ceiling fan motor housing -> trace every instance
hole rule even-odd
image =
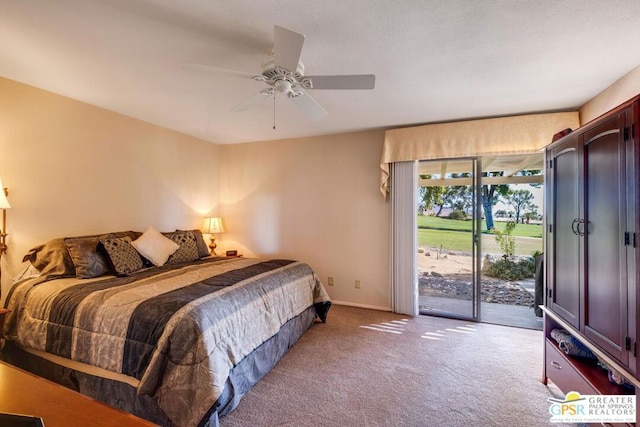
[[[291,97],[296,97],[303,93],[294,90],[298,87],[311,88],[311,81],[304,78],[304,66],[302,62],[298,62],[295,73],[286,69],[276,65],[275,60],[275,56],[271,55],[262,62],[262,75],[253,77],[256,80],[263,81],[273,87],[276,91],[287,94]]]

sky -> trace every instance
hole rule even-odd
[[[512,184],[508,187],[513,190],[518,190],[522,189],[530,191],[534,196],[533,203],[538,206],[537,212],[541,214],[544,212],[544,206],[543,202],[544,196],[544,187],[542,186],[536,188],[528,184]],[[498,202],[494,207],[494,213],[498,210],[513,211],[514,209],[510,205],[500,202]]]

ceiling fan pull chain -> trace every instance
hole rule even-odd
[[[275,124],[276,118],[276,94],[274,90],[273,97],[273,130],[277,129],[276,128],[276,122]]]

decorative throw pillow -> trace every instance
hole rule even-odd
[[[118,238],[127,236],[131,238],[132,241],[137,239],[138,238],[142,235],[142,232],[134,231],[119,231],[121,232],[117,232],[109,233],[114,237],[118,237]]]
[[[197,229],[192,230],[176,230],[176,232],[187,231],[192,232],[196,240],[197,247],[198,249],[198,253],[199,257],[207,257],[211,255],[208,248],[207,244],[204,239],[202,231]]]
[[[32,248],[23,258],[23,262],[29,261],[33,267],[40,271],[41,276],[46,277],[47,280],[56,278],[69,277],[76,277],[75,267],[72,259],[65,244],[64,239],[60,238],[56,238],[49,241],[44,244]]]
[[[150,225],[147,230],[137,239],[131,243],[138,252],[156,266],[161,266],[165,264],[170,256],[179,249],[179,245],[163,235]]]
[[[117,237],[108,239],[104,239],[100,241],[108,255],[116,274],[121,275],[126,275],[143,268],[143,261],[136,249],[131,245],[132,239],[128,236],[123,237]]]
[[[193,233],[196,240],[196,245],[197,243],[199,257],[207,257],[211,256],[207,243],[205,242],[203,234],[201,230],[192,230]]]
[[[200,258],[197,245],[196,239],[193,232],[189,231],[177,231],[173,233],[168,233],[167,237],[179,245],[179,249],[172,254],[167,261],[167,264],[174,264],[193,261]]]
[[[100,240],[112,237],[111,233],[102,235],[71,238],[65,238],[64,241],[75,266],[76,274],[77,278],[91,278],[100,276],[111,272],[108,260],[105,253],[98,247]]]

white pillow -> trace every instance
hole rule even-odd
[[[137,239],[131,243],[138,252],[156,266],[161,266],[165,264],[170,256],[179,248],[178,244],[163,235],[150,225],[147,230]]]

